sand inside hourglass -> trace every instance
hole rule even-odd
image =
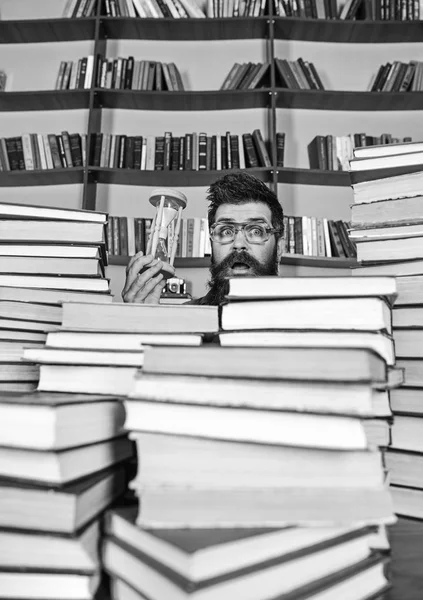
[[[166,262],[168,258],[167,246],[168,226],[174,218],[177,211],[171,206],[164,206],[162,216],[160,227],[159,236],[157,247],[155,254],[155,258],[158,258]]]

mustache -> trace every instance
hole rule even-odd
[[[256,259],[244,250],[237,251],[233,251],[219,263],[211,266],[213,271],[214,268],[220,272],[224,271],[232,266],[237,263],[241,263],[245,264],[251,268],[259,273],[262,271],[262,264]]]

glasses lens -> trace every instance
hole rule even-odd
[[[269,234],[265,227],[261,225],[257,224],[252,224],[251,225],[247,225],[244,229],[247,241],[251,243],[263,243],[269,239]]]
[[[213,228],[212,233],[213,239],[217,242],[222,244],[229,243],[233,241],[235,237],[235,229],[233,226],[226,224],[220,224],[222,225],[217,225]]]

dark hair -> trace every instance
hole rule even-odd
[[[268,205],[271,211],[272,217],[272,224],[274,228],[279,230],[277,237],[282,236],[284,227],[283,214],[283,210],[275,193],[270,190],[265,183],[256,177],[250,174],[242,172],[236,172],[225,175],[210,185],[207,196],[207,201],[209,202],[208,215],[209,227],[215,222],[215,218],[218,207],[224,204],[242,204],[250,202],[262,202]]]

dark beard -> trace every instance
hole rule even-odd
[[[213,255],[211,259],[210,273],[211,277],[208,283],[209,291],[207,295],[208,304],[213,305],[217,305],[222,302],[227,291],[227,278],[234,275],[229,275],[229,269],[236,263],[241,262],[249,266],[250,270],[247,276],[254,276],[254,277],[278,275],[278,249],[276,244],[275,249],[271,256],[263,263],[259,261],[244,250],[231,252],[228,256],[219,263],[214,262]]]

